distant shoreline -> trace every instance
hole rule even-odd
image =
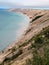
[[[9,51],[7,50],[11,49],[16,46],[16,48],[17,46],[19,50],[19,46],[23,45],[23,43],[24,45],[26,41],[27,42],[31,39],[36,35],[39,34],[42,29],[48,26],[49,26],[49,20],[48,22],[49,14],[49,10],[40,10],[26,9],[10,9],[7,11],[19,12],[26,15],[30,18],[30,23],[28,28],[25,33],[18,41],[19,42],[14,42],[13,45],[12,45],[8,47],[3,51],[5,52],[0,55],[0,61],[1,63],[8,54],[9,56]],[[3,55],[4,55],[4,56],[3,57]]]
[[[15,12],[18,13],[25,15],[29,18],[30,22],[29,23],[28,29],[26,29],[26,31],[25,30],[21,37],[17,41],[15,41],[10,45],[8,47],[3,50],[5,52],[5,50],[7,50],[13,47],[13,46],[15,46],[15,44],[16,44],[22,41],[21,40],[25,35],[26,34],[27,30],[29,30],[31,26],[31,23],[30,23],[32,20],[33,16],[32,16],[32,11],[33,11],[33,13],[35,14],[36,11],[38,12],[38,11],[43,11],[43,12],[48,10],[40,10],[39,8],[37,11],[36,9],[9,9],[8,11],[10,11],[10,12]],[[31,13],[28,14],[28,12],[31,12]],[[35,16],[36,16],[37,14]],[[35,11],[35,12],[34,12]],[[40,13],[40,12],[39,12]],[[18,45],[19,45],[19,44]]]

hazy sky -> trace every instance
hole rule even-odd
[[[49,6],[49,0],[0,0],[0,7],[3,6],[14,6],[18,5],[31,6]]]

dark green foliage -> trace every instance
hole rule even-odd
[[[35,43],[39,43],[39,44],[43,43],[43,42],[42,38],[38,37],[35,38]]]
[[[49,35],[49,27],[45,29],[40,32],[41,33],[35,36],[35,37],[30,40],[31,43],[34,39],[34,43],[32,43],[31,47],[32,45],[32,48],[40,49],[39,48],[47,44],[49,44],[49,37],[48,39]],[[43,38],[43,36],[44,36],[44,37]]]
[[[35,38],[30,41],[30,42],[33,40],[36,42],[32,43],[31,47],[32,46],[32,48],[34,48],[32,49],[33,58],[31,60],[26,62],[26,65],[49,65],[49,27],[45,29],[43,29],[43,31],[38,35],[36,37],[34,37]],[[40,52],[40,49],[42,49],[43,52],[41,56],[39,52]],[[41,36],[44,35],[44,37]],[[35,49],[33,50],[33,49]]]
[[[40,56],[37,52],[36,54],[37,51],[33,53],[33,64],[31,65],[49,65],[49,49],[45,48],[47,49],[43,49],[46,51],[44,51],[44,55],[42,56]]]
[[[0,63],[0,65],[4,65],[4,61],[3,63]]]
[[[0,65],[4,65],[5,64],[0,64]]]
[[[42,65],[42,61],[41,57],[36,54],[34,54],[33,57],[33,65]]]
[[[32,65],[49,65],[49,47],[44,46],[46,47],[42,50],[45,50],[42,52],[44,52],[43,56],[40,56],[38,52],[36,51],[38,51],[37,47],[41,48],[40,47],[40,46],[37,46],[39,45],[35,43],[38,43],[41,45],[42,42],[43,45],[41,47],[45,45],[46,43],[48,46],[49,40],[49,28],[45,30],[44,28],[44,31],[40,34],[38,35],[34,38],[35,42],[34,44],[31,45],[34,47],[35,51],[33,53],[33,61]],[[45,37],[43,38],[40,36],[45,35]]]

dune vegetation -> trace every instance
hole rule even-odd
[[[23,65],[49,65],[49,27],[48,27],[44,29],[38,34],[38,35],[33,38],[32,38],[31,42],[34,40],[34,44],[32,43],[31,43],[32,45],[32,59],[28,59],[26,60],[26,64]]]

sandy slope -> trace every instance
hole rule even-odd
[[[46,27],[49,26],[49,11],[48,10],[33,10],[31,9],[31,10],[29,9],[28,11],[27,9],[10,9],[9,11],[19,12],[22,13],[26,15],[30,18],[30,24],[24,35],[21,37],[21,39],[19,39],[19,41],[17,43],[15,43],[15,46],[18,46],[21,45],[23,43],[31,39],[33,36],[37,35],[42,29]],[[22,55],[19,56],[18,58],[16,58],[12,65],[16,65],[17,64],[17,65],[22,65],[24,61],[25,62],[26,59],[28,58],[31,58],[31,52],[30,51],[26,50],[29,46],[28,44],[27,47],[26,46],[25,47],[21,47],[23,51],[23,48],[25,48],[25,52],[24,51]],[[0,55],[0,62],[2,62],[6,56],[9,55],[10,52],[7,52],[7,49],[6,52],[2,53],[2,55]],[[43,16],[37,19],[35,21],[32,22],[33,19],[36,17],[40,15],[43,15]],[[21,59],[22,57],[23,59]],[[27,32],[28,31],[28,32]],[[26,47],[26,48],[25,47]]]

